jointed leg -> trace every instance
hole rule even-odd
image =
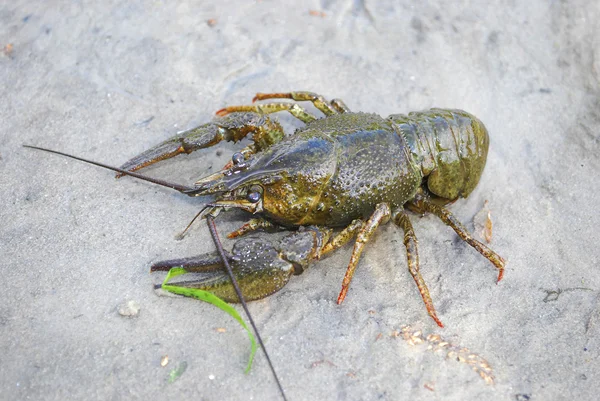
[[[338,113],[334,105],[333,108],[323,96],[310,92],[306,92],[300,91],[302,92],[276,93],[257,93],[255,97],[253,98],[253,102],[260,100],[271,99],[291,99],[295,101],[311,101],[317,109],[326,115],[330,115]]]
[[[500,281],[503,277],[505,262],[505,260],[485,245],[474,239],[465,227],[445,208],[435,204],[422,195],[418,195],[412,203],[412,208],[418,211],[424,211],[432,213],[438,217],[447,225],[454,229],[461,239],[469,244],[492,263],[493,263],[498,270],[498,276],[497,281]]]
[[[300,106],[294,103],[266,103],[266,104],[235,106],[230,106],[219,110],[215,113],[219,116],[227,116],[229,113],[246,111],[264,114],[268,114],[283,111],[287,111],[306,124],[317,119],[317,118],[309,113]]]
[[[344,102],[340,99],[333,99],[330,103],[332,107],[336,109],[337,112],[342,113],[346,113],[351,111]]]
[[[418,242],[412,225],[407,214],[404,210],[399,210],[394,213],[393,220],[395,224],[402,228],[404,232],[404,244],[406,248],[409,271],[413,278],[416,284],[428,311],[429,314],[440,327],[444,327],[440,320],[438,318],[428,289],[420,272],[418,250]]]
[[[363,226],[366,223],[362,220],[356,219],[348,226],[341,231],[328,241],[328,242],[322,249],[319,256],[322,256],[337,249],[341,247],[350,241]]]
[[[273,230],[274,229],[281,229],[281,227],[269,221],[262,218],[253,218],[236,230],[228,234],[227,237],[231,239],[239,237],[244,235],[250,232],[255,231],[259,229]]]
[[[357,237],[349,264],[342,284],[342,288],[337,300],[337,304],[341,304],[345,298],[351,281],[361,255],[364,249],[365,244],[369,241],[379,225],[388,221],[391,214],[389,207],[386,203],[380,203],[376,208],[374,212],[367,222],[362,227]]]
[[[120,169],[135,171],[163,160],[168,159],[182,153],[190,153],[196,150],[213,146],[223,140],[237,142],[252,132],[254,144],[259,151],[281,140],[285,135],[281,126],[276,122],[263,115],[256,113],[233,113],[224,118],[218,119],[181,133],[149,149],[125,163]]]

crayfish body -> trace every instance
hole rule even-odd
[[[192,190],[181,191],[191,196],[213,195],[216,199],[208,205],[208,212],[214,215],[225,209],[238,208],[260,216],[229,235],[235,237],[259,228],[316,226],[310,230],[322,230],[321,240],[306,263],[340,247],[356,237],[351,258],[337,303],[343,301],[365,245],[379,226],[391,220],[403,230],[409,268],[431,317],[443,327],[437,316],[428,290],[419,270],[417,240],[406,209],[422,214],[431,212],[454,229],[459,236],[493,263],[498,270],[498,281],[502,278],[505,261],[483,244],[475,240],[444,206],[471,193],[479,181],[485,165],[489,144],[488,132],[482,122],[472,115],[460,110],[440,109],[392,115],[386,118],[373,114],[351,112],[341,100],[326,101],[323,97],[309,92],[286,93],[258,94],[254,100],[285,98],[297,101],[311,101],[326,117],[318,119],[296,103],[269,103],[228,107],[217,112],[220,118],[182,133],[137,156],[122,166],[123,170],[134,171],[161,160],[215,145],[223,140],[238,142],[251,132],[253,143],[232,156],[232,160],[220,171],[197,181]],[[261,298],[281,288],[289,278],[289,272],[297,270],[280,261],[266,262],[257,267],[238,265],[237,274],[249,299]],[[306,125],[287,137],[278,122],[270,118],[269,113],[288,111]],[[223,278],[215,287],[214,280],[196,282],[196,287],[224,293],[231,291],[230,284]],[[155,270],[182,265],[192,267],[194,260],[161,262]],[[285,271],[285,280],[273,272],[278,269]],[[341,232],[332,235],[330,228],[341,227]],[[207,263],[196,259],[202,270]]]

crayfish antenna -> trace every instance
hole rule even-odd
[[[210,214],[211,216],[216,217],[220,211],[214,207],[210,204],[203,207],[193,218],[188,224],[183,231],[175,236],[175,239],[179,241],[183,239],[195,221],[199,218],[203,218]]]
[[[266,359],[272,372],[277,385],[284,401],[287,401],[284,391],[264,344],[257,328],[248,308],[238,283],[234,275],[227,256],[223,248],[216,229],[213,214],[208,214],[206,217],[208,227],[223,264],[231,280],[237,295],[241,304],[256,335],[256,337],[262,349]]]
[[[28,145],[22,145],[25,147],[59,155],[80,161],[117,172],[121,174],[130,176],[142,180],[173,189],[190,196],[195,196],[196,188],[168,182],[163,180],[157,179],[140,174],[132,172],[108,165],[98,162],[93,161],[58,151],[40,147]]]

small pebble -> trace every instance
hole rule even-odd
[[[168,355],[164,355],[161,359],[160,363],[161,367],[165,367],[169,362],[169,358]]]
[[[141,308],[138,302],[137,302],[133,300],[128,300],[130,301],[126,301],[118,306],[118,312],[121,316],[134,317],[138,315]]]

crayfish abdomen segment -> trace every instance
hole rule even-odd
[[[412,154],[412,158],[422,171],[423,177],[427,177],[427,187],[430,192],[442,198],[453,201],[459,197],[467,197],[473,190],[479,181],[485,165],[489,144],[488,132],[482,122],[474,116],[461,110],[441,109],[432,109],[427,111],[417,112],[412,112],[407,115],[393,115],[388,118],[394,123],[405,138]]]

